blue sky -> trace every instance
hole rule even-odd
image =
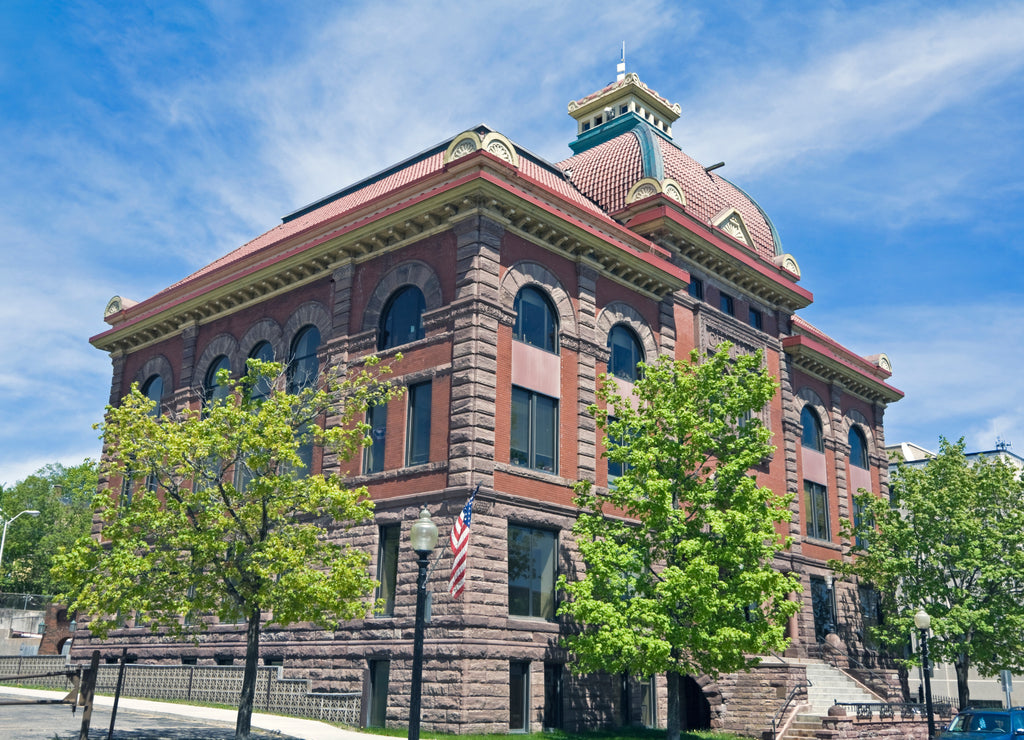
[[[938,436],[967,437],[969,449],[991,449],[1000,435],[1024,455],[1024,332],[1019,315],[1024,292],[1024,2],[683,2],[672,0],[466,2],[58,2],[7,0],[0,7],[0,296],[0,483],[14,483],[48,462],[74,463],[100,454],[94,429],[109,395],[111,361],[86,340],[104,329],[102,310],[113,294],[141,300],[275,225],[284,214],[483,121],[549,161],[565,158],[576,132],[565,105],[613,80],[621,41],[626,40],[628,69],[684,110],[673,136],[682,149],[705,164],[726,161],[720,173],[742,187],[769,213],[816,299],[801,315],[862,355],[886,352],[894,365],[893,383],[908,395],[886,412],[886,439],[937,447]]]

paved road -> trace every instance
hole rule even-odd
[[[235,711],[123,698],[119,704],[113,740],[233,740]],[[82,719],[81,707],[73,716],[68,705],[25,704],[16,706],[0,705],[0,740],[78,740]],[[373,740],[374,736],[362,734],[314,721],[260,714],[253,715],[251,740]],[[110,724],[112,697],[97,697],[92,717],[89,740],[106,739]],[[0,701],[25,701],[36,698],[58,699],[64,692],[38,691],[1,687]]]

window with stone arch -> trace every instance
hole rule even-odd
[[[156,403],[150,413],[153,417],[159,417],[161,414],[161,409],[164,385],[163,377],[157,373],[149,377],[141,387],[141,392],[146,398]]]
[[[320,329],[313,325],[306,325],[299,330],[292,342],[287,371],[287,385],[289,393],[298,393],[315,385],[319,372],[319,362],[317,354],[321,339]],[[305,439],[297,450],[302,465],[296,473],[297,477],[304,477],[313,472],[313,452],[314,446],[310,430],[307,428],[304,433]]]
[[[610,374],[632,383],[636,382],[639,377],[640,371],[638,365],[645,360],[644,351],[640,340],[634,331],[626,325],[620,323],[612,327],[608,337],[608,347],[610,352],[608,370]]]
[[[848,435],[848,442],[850,449],[849,457],[851,465],[863,469],[869,469],[868,448],[867,441],[865,436],[861,429],[854,425],[851,425]]]
[[[273,347],[269,341],[264,340],[257,343],[249,353],[248,359],[258,360],[262,362],[274,362],[274,351]],[[261,377],[252,389],[251,393],[253,400],[259,400],[267,398],[270,394],[272,389],[272,379],[267,377]]]
[[[422,291],[416,285],[406,285],[398,290],[389,297],[381,314],[378,336],[378,350],[385,350],[424,338],[422,316],[425,309],[425,299]]]
[[[515,298],[514,307],[516,318],[513,330],[513,338],[518,341],[558,354],[559,350],[558,337],[558,315],[549,297],[539,288],[529,285],[521,288]]]
[[[218,383],[217,375],[222,370],[231,371],[230,360],[226,355],[219,355],[210,364],[204,378],[203,393],[203,404],[204,410],[219,402],[223,402],[229,395],[231,389],[230,385],[222,385]]]
[[[299,329],[292,341],[287,370],[287,384],[289,393],[296,393],[312,385],[316,382],[319,372],[319,360],[317,354],[321,340],[320,330],[315,326],[310,324]]]
[[[819,452],[824,452],[824,443],[821,420],[818,414],[810,404],[805,404],[802,409],[801,414],[802,437],[801,442],[803,447]]]

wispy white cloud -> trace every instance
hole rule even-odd
[[[980,171],[1021,152],[1020,107],[999,105],[1018,85],[1024,62],[1024,5],[1017,3],[922,12],[919,5],[894,3],[858,8],[816,3],[769,14],[761,3],[680,4],[656,0],[573,2],[348,2],[330,9],[317,2],[185,5],[169,9],[127,4],[117,9],[83,0],[73,8],[53,70],[39,70],[39,97],[0,123],[0,248],[10,258],[0,276],[0,402],[7,432],[0,432],[0,481],[17,479],[73,451],[94,456],[99,449],[90,426],[102,411],[109,390],[110,360],[85,342],[103,328],[100,311],[113,293],[142,299],[271,227],[280,216],[477,123],[486,122],[544,157],[562,159],[575,130],[564,105],[612,79],[620,41],[626,40],[631,70],[685,109],[675,139],[701,161],[727,160],[729,174],[819,202],[813,218],[836,224],[870,212],[886,226],[913,229],[912,210],[964,232],[987,230],[994,242],[1012,215],[992,209],[1021,197],[1021,178],[978,186]],[[981,439],[1008,420],[1002,436],[1024,440],[1012,418],[1024,418],[1020,392],[993,390],[1008,383],[995,367],[1020,367],[1024,356],[990,326],[980,309],[1010,310],[1005,305],[947,309],[949,325],[930,315],[934,308],[905,309],[868,338],[862,323],[822,323],[844,343],[869,338],[865,352],[888,348],[898,369],[894,382],[909,393],[888,415],[895,434],[919,434],[947,423]],[[0,53],[0,100],[17,65]]]
[[[726,89],[709,85],[698,98],[690,101],[690,113],[678,127],[699,153],[708,152],[710,157],[727,156],[731,171],[745,177],[773,171],[799,160],[826,157],[841,161],[853,152],[874,150],[921,126],[930,118],[952,108],[974,104],[996,94],[1024,67],[1024,5],[1018,3],[925,12],[916,7],[897,17],[878,18],[878,7],[842,19],[848,33],[840,35],[833,26],[825,35],[828,45],[812,45],[807,56],[781,55],[765,59],[755,70],[745,70],[745,79],[732,79]],[[867,19],[876,19],[875,29],[867,35],[862,24]],[[829,13],[817,17],[822,25],[836,21]],[[946,144],[954,149],[959,142],[951,141]]]

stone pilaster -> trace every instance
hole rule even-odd
[[[348,335],[351,330],[351,298],[354,269],[354,265],[350,262],[335,269],[332,273],[333,292],[332,297],[332,321],[333,335],[330,339],[337,339]]]
[[[800,418],[796,408],[795,396],[793,391],[792,364],[788,355],[783,352],[779,356],[779,374],[782,415],[780,422],[782,437],[781,443],[775,443],[783,452],[785,470],[786,490],[794,497],[790,507],[792,515],[789,527],[789,534],[795,539],[791,549],[794,554],[802,553],[801,536],[800,500],[804,492],[798,474],[798,444],[801,434]]]
[[[579,304],[578,317],[579,340],[578,365],[578,402],[577,406],[578,450],[577,466],[579,479],[596,481],[596,422],[587,408],[596,402],[596,356],[593,350],[597,346],[596,333],[596,284],[598,272],[592,268],[578,263],[577,270]]]
[[[873,427],[874,447],[871,458],[871,464],[877,466],[879,473],[879,492],[882,497],[889,498],[889,462],[885,448],[885,440],[883,420],[886,407],[880,403],[876,403],[873,408],[874,412]]]
[[[841,519],[850,519],[852,515],[850,510],[849,489],[847,470],[847,464],[850,450],[847,439],[843,434],[844,421],[842,409],[843,388],[833,382],[830,387],[830,411],[833,433],[832,442],[838,509],[838,514]]]
[[[469,487],[480,483],[485,487],[493,487],[497,370],[497,335],[501,309],[498,295],[500,250],[504,227],[481,216],[475,216],[452,226],[456,237],[456,293],[452,308],[453,337],[448,482],[449,487]]]
[[[194,376],[196,357],[196,350],[198,334],[198,324],[194,322],[183,327],[181,332],[182,348],[182,366],[180,379],[178,389],[188,389],[192,387],[194,383]]]
[[[112,369],[113,367],[111,387],[109,398],[109,404],[114,405],[119,401],[122,395],[123,379],[126,356],[123,351],[119,350],[111,353]]]
[[[675,305],[682,303],[681,297],[686,294],[670,294],[663,299],[659,306],[659,354],[675,357],[677,337],[675,319]],[[652,362],[655,358],[650,358]]]

